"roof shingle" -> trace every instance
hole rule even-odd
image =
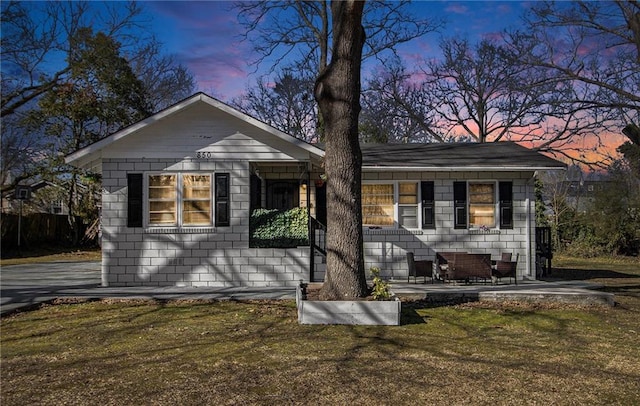
[[[551,169],[562,169],[567,168],[565,164],[542,154],[512,142],[498,142],[494,143],[443,143],[421,144],[362,144],[363,167],[371,169],[380,168],[408,168],[466,170],[473,168],[481,169],[524,170]]]

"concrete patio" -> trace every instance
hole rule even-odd
[[[539,281],[519,281],[518,285],[501,283],[495,285],[479,283],[468,284],[432,282],[423,283],[419,277],[417,283],[397,282],[391,282],[393,292],[402,300],[424,300],[428,302],[437,303],[478,301],[500,301],[504,300],[527,301],[537,301],[578,304],[585,305],[603,305],[614,306],[614,294],[596,290],[602,286],[582,281],[559,281],[555,282]]]

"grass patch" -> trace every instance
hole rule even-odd
[[[100,248],[86,248],[80,249],[61,246],[49,245],[25,248],[20,252],[13,250],[3,250],[2,255],[2,259],[0,259],[0,266],[16,265],[37,263],[61,261],[101,261],[101,252]]]
[[[590,267],[558,258],[552,275],[557,278],[577,272],[612,289],[624,287],[617,307],[483,302],[437,307],[414,301],[403,306],[403,325],[396,327],[372,326],[298,326],[294,301],[201,302],[197,301],[107,301],[50,305],[1,319],[1,404],[141,404],[344,404],[353,403],[398,404],[500,404],[640,404],[640,329],[638,322],[640,299],[637,293],[640,280],[637,267],[608,269],[599,265]]]
[[[562,256],[556,256],[553,261],[553,269],[551,275],[544,279],[555,280],[584,280],[605,286],[602,290],[616,294],[616,301],[623,302],[629,297],[640,298],[640,258],[635,257],[611,257],[589,258],[581,258]]]

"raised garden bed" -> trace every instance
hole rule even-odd
[[[356,325],[400,325],[401,301],[395,297],[391,300],[345,300],[333,301],[313,300],[307,299],[302,286],[298,285],[296,289],[296,301],[298,313],[298,322],[301,324],[333,324]]]

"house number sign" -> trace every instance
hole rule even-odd
[[[214,158],[214,153],[209,151],[205,151],[201,152],[196,152],[196,158],[199,159],[210,159]]]

